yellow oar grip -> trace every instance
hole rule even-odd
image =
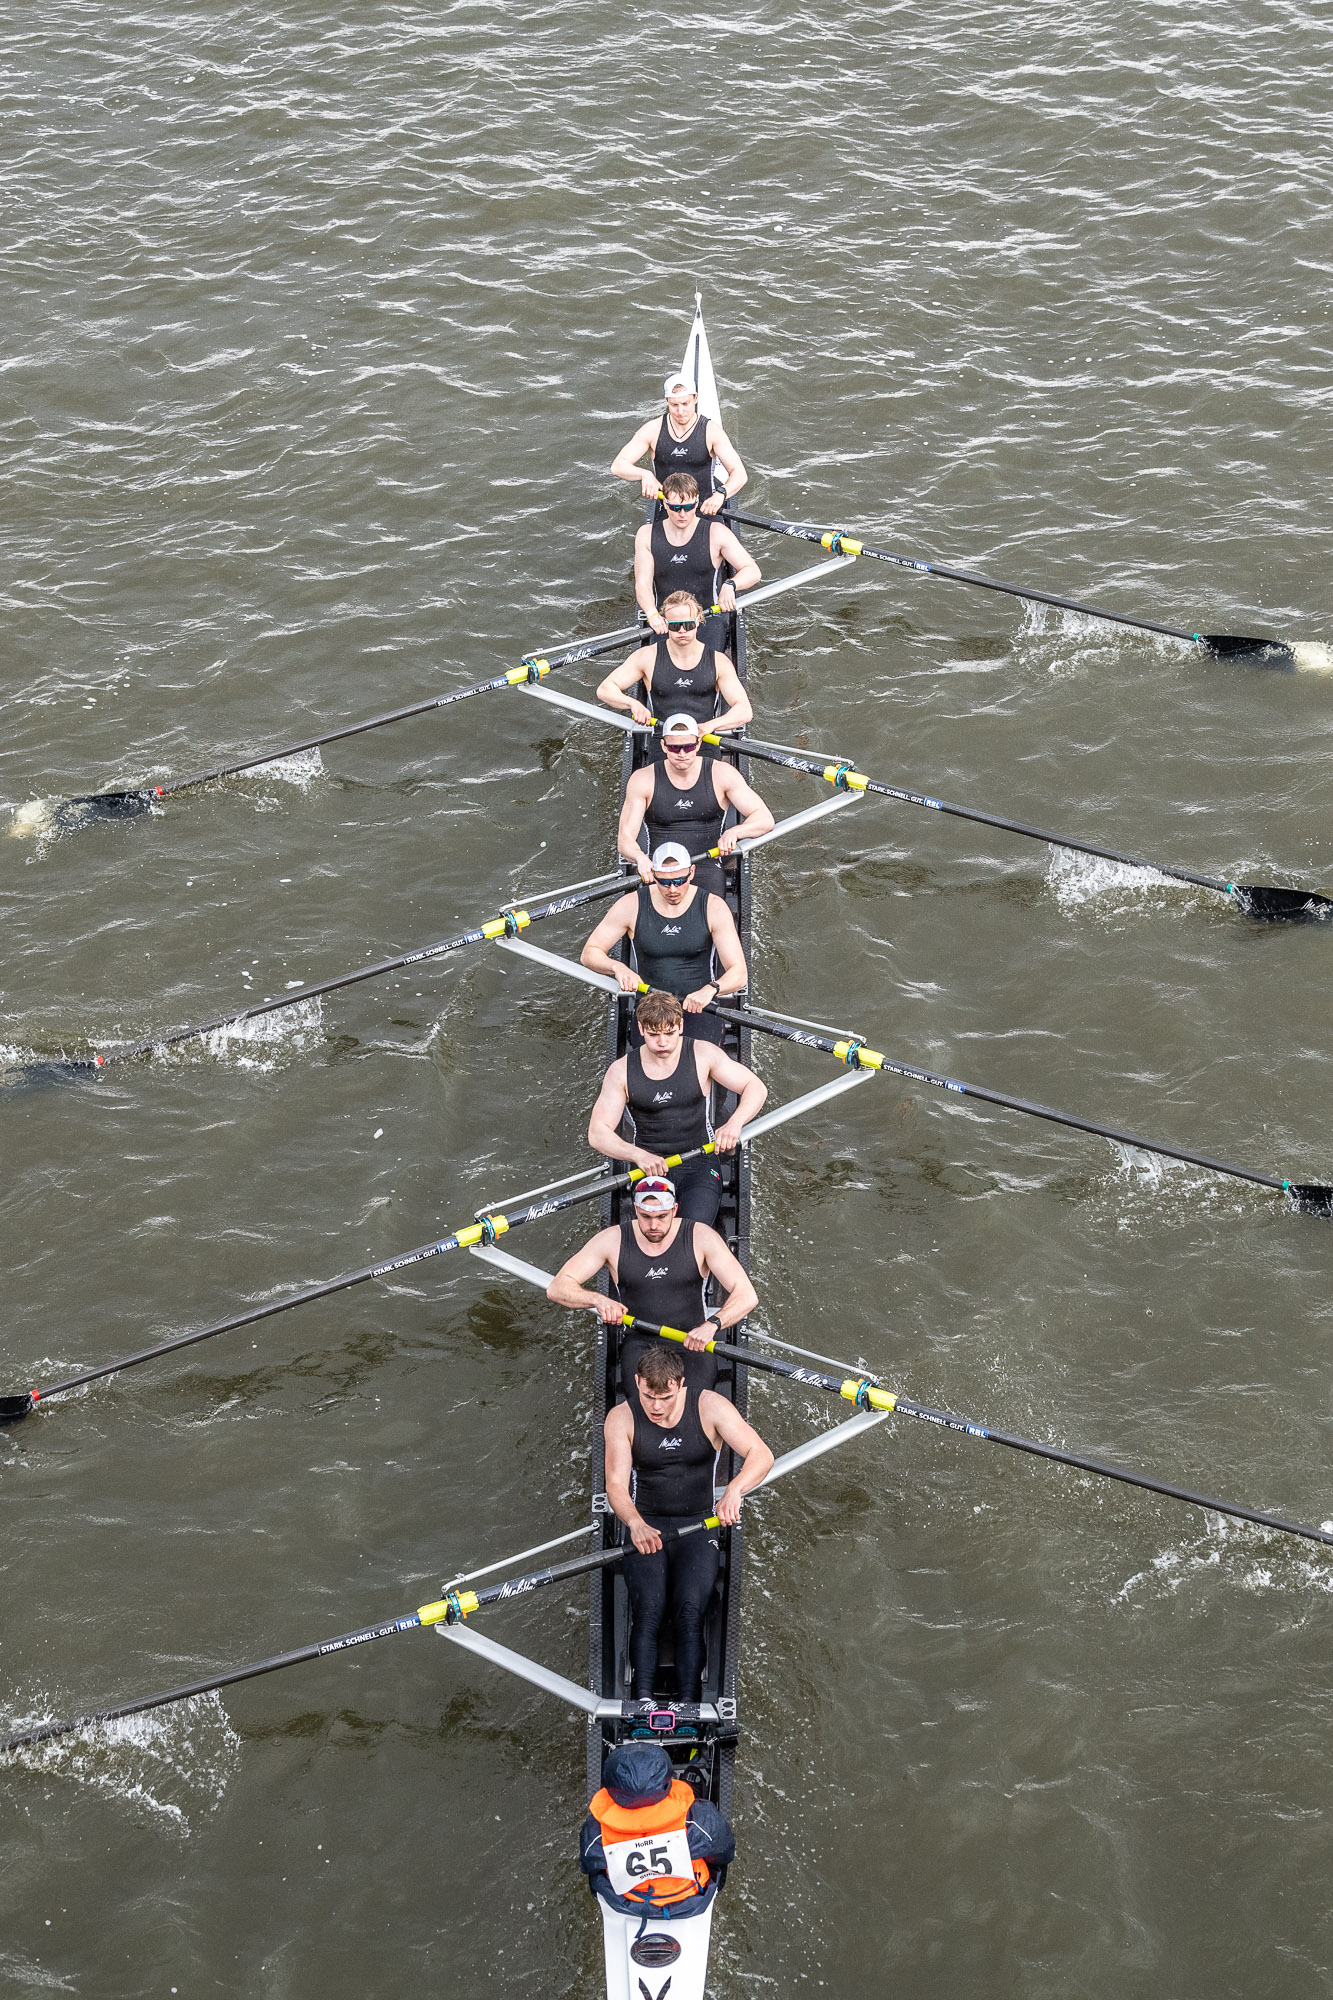
[[[448,1600],[443,1599],[418,1608],[416,1616],[422,1625],[429,1625],[444,1621],[450,1608]],[[476,1609],[475,1598],[470,1608]]]
[[[470,1247],[483,1241],[489,1241],[509,1230],[510,1224],[505,1214],[497,1213],[487,1215],[482,1221],[471,1224],[457,1233],[457,1240],[460,1247]]]
[[[543,678],[552,671],[550,662],[541,656],[535,656],[518,667],[510,670],[505,675],[506,681],[512,685],[530,681],[534,676],[538,679]]]
[[[854,1051],[858,1068],[882,1069],[885,1059],[881,1052],[877,1052],[859,1043],[851,1041],[835,1042],[833,1053],[846,1064]]]
[[[896,1408],[897,1398],[890,1392],[868,1386],[863,1378],[847,1378],[841,1385],[840,1394],[843,1399],[890,1413]]]
[[[530,926],[531,918],[527,910],[517,909],[509,912],[507,916],[493,920],[483,926],[480,934],[487,940],[505,937]]]
[[[826,781],[836,785],[840,789],[863,791],[869,782],[866,774],[862,774],[843,765],[827,765],[820,774]]]
[[[688,1337],[687,1332],[662,1325],[658,1331],[658,1337],[677,1343],[684,1343]],[[622,1324],[630,1329],[637,1324],[633,1315],[625,1313]],[[706,1344],[704,1351],[713,1351],[716,1343],[711,1341]]]
[[[833,553],[857,556],[863,552],[863,543],[844,535],[833,532],[820,537],[820,545]]]

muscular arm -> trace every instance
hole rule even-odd
[[[730,996],[743,990],[748,982],[748,972],[744,954],[731,912],[722,896],[712,895],[707,908],[708,923],[715,951],[722,967],[722,975],[716,986],[716,997]]]
[[[746,1272],[717,1231],[708,1226],[696,1223],[694,1240],[701,1267],[727,1295],[723,1303],[714,1310],[712,1317],[720,1321],[724,1332],[739,1323],[757,1305],[757,1295]],[[706,1330],[703,1339],[712,1337],[711,1330]]]
[[[739,1520],[743,1496],[761,1484],[773,1465],[773,1453],[728,1400],[713,1391],[702,1391],[699,1398],[700,1421],[712,1443],[725,1442],[743,1462],[716,1506],[717,1517],[723,1525],[734,1525]]]
[[[713,420],[708,423],[707,436],[708,449],[723,467],[725,478],[725,489],[723,494],[712,496],[702,502],[700,511],[705,514],[714,514],[725,500],[737,494],[748,482],[748,474],[740,458],[719,421]]]
[[[615,978],[623,991],[637,992],[641,982],[632,968],[610,955],[615,946],[630,933],[636,909],[635,899],[631,896],[623,896],[616,901],[588,939],[580,955],[580,962],[587,968]]]
[[[760,796],[739,774],[732,766],[718,761],[716,784],[719,798],[734,808],[738,816],[738,823],[724,832],[719,841],[720,851],[725,855],[734,852],[738,842],[771,831],[775,823],[773,815]]]
[[[572,1309],[593,1308],[607,1325],[618,1325],[623,1318],[623,1306],[600,1293],[586,1289],[604,1267],[614,1272],[613,1260],[618,1247],[620,1231],[610,1228],[600,1232],[563,1264],[547,1288],[547,1297],[553,1302]]]
[[[761,570],[731,530],[716,523],[711,531],[710,551],[716,564],[727,563],[736,571],[735,575],[719,595],[719,603],[724,610],[734,610],[736,593],[754,588],[761,579]],[[726,601],[726,592],[731,592],[731,602]]]
[[[635,540],[634,575],[636,600],[653,631],[662,636],[666,630],[666,621],[656,606],[654,592],[654,568],[651,550],[651,530],[646,524],[638,529]]]
[[[644,1522],[631,1496],[630,1481],[632,1474],[633,1420],[627,1403],[620,1403],[609,1412],[604,1423],[606,1493],[608,1502],[617,1518],[629,1528],[635,1548],[645,1554],[655,1553],[662,1546],[660,1534]]]
[[[717,687],[720,697],[729,705],[707,727],[715,733],[746,727],[753,718],[752,706],[731,660],[727,655],[718,652],[715,657]]]
[[[627,1105],[626,1059],[622,1057],[610,1065],[604,1078],[602,1088],[591,1113],[587,1140],[593,1149],[612,1159],[637,1165],[651,1175],[665,1172],[665,1159],[622,1138],[618,1130]]]
[[[645,725],[651,724],[652,716],[642,699],[643,687],[639,696],[630,697],[630,690],[638,683],[648,684],[648,669],[654,656],[654,648],[638,648],[597,686],[596,698],[608,706],[621,712],[628,712],[635,721]]]
[[[713,1044],[696,1042],[695,1046],[702,1069],[701,1082],[706,1089],[710,1081],[723,1090],[735,1092],[739,1101],[733,1114],[714,1134],[714,1146],[718,1155],[730,1152],[739,1142],[744,1126],[758,1114],[768,1095],[767,1086],[749,1068],[726,1055],[722,1049]]]
[[[640,482],[643,498],[654,498],[658,490],[657,476],[650,465],[646,470],[639,463],[645,453],[652,450],[661,419],[645,421],[629,442],[617,455],[611,467],[612,475],[631,483]]]
[[[654,767],[649,766],[633,774],[627,785],[619,819],[617,839],[618,854],[636,867],[642,880],[649,883],[652,879],[651,858],[639,844],[638,837],[643,825],[654,781]]]

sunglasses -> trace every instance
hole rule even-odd
[[[655,875],[654,879],[657,886],[665,888],[683,888],[687,886],[689,881],[689,876],[667,876]]]
[[[666,753],[684,756],[692,756],[697,752],[699,745],[697,739],[690,741],[682,742],[673,740],[664,742],[663,747]]]
[[[666,624],[668,632],[694,631],[700,622],[696,617],[686,619],[667,619]]]
[[[674,513],[687,511],[691,511],[699,505],[698,498],[676,502],[664,501],[665,509]]]

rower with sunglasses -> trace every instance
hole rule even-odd
[[[709,516],[747,484],[748,475],[719,420],[700,415],[697,391],[684,375],[677,373],[664,382],[666,409],[663,418],[647,420],[617,456],[611,468],[613,475],[631,483],[639,479],[644,499],[655,499],[669,473],[688,471],[708,494],[700,511]],[[722,491],[713,493],[714,461],[726,477]],[[639,462],[651,451],[651,466],[645,470]]]
[[[702,607],[685,591],[675,591],[662,603],[667,635],[631,654],[598,686],[596,698],[645,726],[661,716],[686,713],[714,733],[743,728],[752,720],[753,710],[731,659],[724,653],[707,646],[696,636],[702,620]],[[654,761],[663,761],[661,738],[653,738]],[[632,693],[640,682],[643,699]],[[704,746],[705,757],[715,754]],[[718,714],[720,701],[728,705]]]
[[[746,962],[734,918],[724,898],[695,882],[695,869],[685,848],[671,841],[656,849],[640,888],[618,898],[584,945],[580,963],[616,980],[622,991],[636,993],[641,981],[657,991],[673,994],[682,1002],[685,1040],[705,1040],[721,1044],[724,1024],[718,1016],[700,1011],[715,999],[741,993],[748,981]],[[626,939],[633,945],[634,968],[614,955]],[[636,1023],[633,1044],[639,1040]]]
[[[634,568],[636,600],[649,625],[660,637],[666,633],[666,620],[660,608],[671,594],[683,589],[705,608],[716,604],[723,614],[734,612],[737,589],[750,590],[760,581],[761,571],[730,528],[718,521],[699,517],[699,485],[691,473],[671,473],[663,483],[664,518],[642,525],[636,533]],[[722,630],[720,621],[706,618],[703,636],[707,644],[718,644]],[[733,576],[719,588],[718,579],[724,567],[730,568]]]
[[[729,762],[703,758],[700,723],[685,711],[668,716],[661,729],[663,761],[644,764],[628,779],[621,810],[617,843],[620,856],[636,865],[645,883],[653,878],[653,864],[648,857],[664,842],[677,842],[691,855],[700,856],[717,847],[722,857],[731,856],[739,840],[752,839],[771,830],[775,820],[760,796]],[[722,861],[709,859],[698,862],[698,881],[707,889],[719,893],[723,886]],[[729,808],[735,811],[737,824],[722,830]]]

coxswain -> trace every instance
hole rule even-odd
[[[670,1911],[670,1919],[701,1915],[721,1888],[735,1853],[735,1839],[727,1819],[711,1801],[699,1798],[693,1786],[674,1777],[670,1755],[660,1743],[645,1741],[617,1744],[604,1761],[601,1787],[593,1798],[581,1833],[579,1860],[593,1893],[621,1912],[639,1919],[645,1911]]]
[[[760,796],[731,763],[702,756],[701,723],[683,710],[667,716],[661,727],[662,761],[643,764],[627,781],[618,827],[617,844],[621,857],[637,866],[644,882],[653,878],[652,853],[665,841],[682,845],[690,855],[705,856],[715,847],[723,858],[732,855],[739,842],[769,832],[776,822]],[[698,864],[698,882],[715,892],[723,887],[722,860],[706,859]],[[737,823],[723,831],[729,807],[735,811]]]
[[[595,1309],[608,1329],[622,1325],[625,1315],[684,1332],[686,1378],[692,1388],[711,1388],[718,1372],[715,1357],[704,1351],[708,1343],[743,1320],[757,1305],[757,1295],[746,1272],[716,1230],[705,1224],[680,1218],[672,1183],[660,1177],[647,1177],[634,1188],[632,1219],[599,1231],[559,1269],[546,1290],[549,1300],[572,1309]],[[619,1353],[622,1386],[631,1393],[637,1362],[657,1337],[631,1329],[622,1336]],[[615,1296],[589,1289],[602,1271],[608,1271]],[[723,1298],[710,1309],[704,1296],[710,1277]]]
[[[616,979],[622,991],[636,993],[642,984],[674,995],[683,1003],[685,1039],[720,1043],[724,1026],[717,1016],[702,1011],[710,1002],[742,992],[748,982],[748,970],[734,918],[723,896],[697,882],[689,853],[679,843],[665,842],[655,850],[648,880],[615,901],[589,938],[580,955],[583,966]],[[632,943],[632,966],[612,955],[626,938]]]
[[[719,420],[700,415],[696,389],[683,374],[669,376],[664,385],[666,408],[661,419],[647,419],[617,456],[611,468],[613,475],[632,483],[639,480],[644,499],[655,499],[668,476],[674,472],[687,472],[695,478],[698,489],[708,494],[700,511],[710,516],[747,484],[748,474]],[[721,467],[726,481],[722,490],[714,492],[714,460]],[[651,465],[645,470],[639,462],[651,452]]]
[[[751,704],[729,655],[706,645],[696,636],[703,621],[703,608],[687,591],[677,590],[663,601],[666,635],[630,654],[597,688],[597,699],[644,725],[673,715],[687,714],[712,734],[745,728],[754,717]],[[663,757],[660,738],[654,738],[655,762]]]
[[[719,521],[700,518],[698,481],[689,473],[672,473],[663,484],[664,518],[641,526],[636,533],[634,570],[636,598],[650,626],[660,636],[665,634],[666,620],[660,607],[675,590],[684,589],[707,611],[715,605],[723,614],[735,611],[736,591],[752,589],[760,580],[761,571],[732,531]],[[735,572],[729,581],[719,586],[719,576],[724,566]]]
[[[682,1002],[673,994],[654,989],[640,999],[636,1011],[640,1041],[608,1067],[590,1118],[587,1138],[591,1147],[610,1159],[638,1166],[649,1176],[667,1176],[676,1194],[681,1219],[714,1224],[721,1199],[721,1177],[706,1153],[668,1168],[667,1157],[696,1152],[711,1141],[716,1158],[734,1151],[747,1123],[758,1115],[767,1097],[767,1086],[749,1069],[711,1042],[685,1039]],[[714,1132],[709,1114],[712,1089],[735,1094],[738,1100],[732,1114]],[[633,1139],[619,1136],[626,1114],[632,1122]]]
[[[705,1621],[720,1566],[720,1538],[716,1529],[678,1535],[681,1528],[713,1517],[722,1529],[739,1523],[744,1495],[762,1483],[774,1463],[772,1452],[729,1400],[713,1391],[688,1387],[681,1351],[659,1340],[648,1347],[635,1365],[635,1395],[613,1407],[604,1422],[606,1496],[613,1511],[629,1530],[633,1547],[621,1560],[631,1611],[629,1646],[636,1699],[643,1701],[656,1694],[659,1630],[668,1613],[672,1623],[677,1696],[683,1703],[701,1700]],[[713,1498],[717,1455],[724,1443],[741,1463],[719,1499]]]

